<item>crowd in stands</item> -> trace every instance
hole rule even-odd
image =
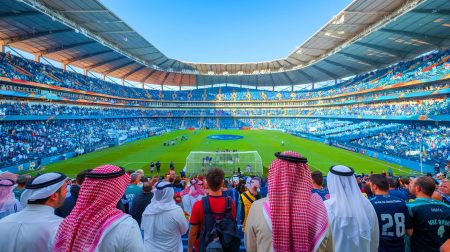
[[[0,239],[3,251],[101,251],[121,252],[144,251],[223,251],[284,251],[288,252],[309,251],[447,251],[450,247],[450,181],[442,174],[413,177],[397,177],[391,169],[387,172],[357,175],[353,169],[344,165],[333,165],[325,176],[319,171],[310,171],[307,158],[293,151],[278,153],[269,168],[267,178],[236,174],[237,180],[225,178],[224,171],[217,168],[210,168],[206,173],[186,178],[178,176],[173,167],[163,167],[165,174],[151,170],[147,177],[142,169],[134,171],[108,164],[82,171],[73,180],[60,173],[43,173],[33,178],[29,175],[16,175],[0,176]],[[450,172],[450,159],[446,164],[446,172]]]
[[[171,125],[167,121],[158,119],[125,119],[81,120],[53,120],[52,119],[39,121],[10,121],[0,123],[0,167],[34,161],[37,168],[39,159],[69,152],[76,152],[79,154],[90,152],[102,147],[107,147],[115,145],[120,141],[128,139],[147,137],[170,129]]]
[[[194,101],[221,100],[228,101],[239,100],[243,101],[250,100],[287,100],[326,97],[365,90],[373,88],[390,86],[401,82],[442,77],[450,72],[450,65],[448,61],[450,50],[442,52],[436,52],[405,62],[401,62],[390,67],[354,77],[333,86],[318,89],[311,91],[297,91],[293,92],[287,91],[280,92],[276,91],[265,91],[241,88],[225,87],[216,87],[205,89],[197,89],[190,91],[159,91],[118,85],[96,78],[69,71],[64,71],[58,68],[29,60],[9,54],[0,53],[0,76],[5,77],[53,85],[80,90],[89,91],[121,97],[132,98],[145,98],[159,100],[174,100],[185,101],[190,100]]]
[[[450,114],[450,98],[427,98],[429,99],[362,104],[356,104],[340,106],[332,106],[292,108],[241,108],[237,109],[217,108],[207,108],[203,109],[189,108],[176,108],[168,109],[163,107],[159,108],[150,107],[146,108],[120,107],[94,106],[85,106],[55,103],[41,102],[18,102],[5,100],[0,102],[0,115],[43,115],[54,116],[61,115],[84,116],[88,115],[103,116],[127,116],[134,117],[138,116],[149,117],[155,116],[172,117],[178,117],[191,116],[200,117],[261,116],[381,116],[433,116],[446,115]]]

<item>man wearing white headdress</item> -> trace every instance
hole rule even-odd
[[[66,185],[67,177],[60,173],[47,173],[39,176],[28,182],[21,196],[21,204],[26,207],[21,211],[8,216],[0,220],[0,237],[1,251],[19,251],[23,252],[46,251],[51,251],[55,235],[62,218],[55,215],[53,210],[63,205],[66,195]]]
[[[142,216],[141,228],[144,232],[144,246],[146,251],[165,251],[170,252],[183,251],[183,246],[181,238],[188,230],[188,223],[184,213],[180,206],[177,205],[174,199],[174,191],[170,182],[161,181],[155,185],[154,197],[151,202],[146,208]]]
[[[324,202],[327,209],[330,224],[331,224],[334,248],[337,251],[378,251],[379,235],[379,230],[376,212],[369,200],[364,197],[359,188],[355,177],[353,169],[342,165],[337,165],[330,168],[327,178],[327,182],[330,198]]]
[[[15,197],[13,191],[15,184],[14,180],[8,179],[0,179],[0,219],[1,219],[11,214],[18,212],[22,209],[22,207],[20,203]]]

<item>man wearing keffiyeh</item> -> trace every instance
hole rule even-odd
[[[88,172],[81,188],[79,194],[75,207],[60,225],[56,236],[53,251],[59,252],[72,251],[70,252],[89,251],[143,251],[144,249],[140,231],[137,222],[130,216],[124,213],[116,208],[117,202],[121,199],[130,180],[130,176],[122,168],[112,165],[103,165]]]
[[[273,161],[269,169],[268,184],[269,182],[269,190],[268,197],[255,201],[250,209],[246,225],[245,236],[245,242],[246,250],[250,252],[257,251],[285,251],[289,252],[318,251],[332,251],[332,244],[327,215],[325,206],[321,198],[318,194],[311,194],[312,184],[306,158],[293,151],[288,151],[281,153],[275,153],[277,159]]]

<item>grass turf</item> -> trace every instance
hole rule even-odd
[[[326,174],[331,165],[342,164],[353,167],[357,173],[368,173],[372,171],[379,173],[383,170],[387,171],[389,166],[393,168],[394,175],[417,174],[413,170],[394,164],[317,142],[297,137],[277,131],[259,130],[246,131],[240,130],[204,130],[194,131],[181,130],[158,136],[144,139],[80,156],[45,166],[45,172],[54,171],[62,172],[73,178],[79,172],[85,169],[94,168],[100,165],[110,163],[134,170],[141,169],[149,176],[149,162],[158,160],[162,163],[161,172],[169,171],[169,164],[172,159],[175,164],[175,170],[178,171],[184,167],[186,158],[191,151],[212,151],[228,149],[236,149],[240,151],[247,151],[254,150],[258,151],[263,161],[264,173],[267,174],[267,170],[274,158],[274,153],[278,151],[293,150],[308,158],[308,163],[311,170],[320,170]],[[242,135],[243,139],[235,140],[211,140],[206,137],[212,134],[233,134]],[[169,140],[181,137],[183,135],[189,136],[189,140],[176,142],[175,146],[163,146],[163,142]],[[281,147],[281,141],[284,141],[285,145]]]

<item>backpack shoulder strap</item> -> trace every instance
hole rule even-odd
[[[204,212],[204,214],[210,214],[211,212],[209,200],[208,196],[204,196],[202,199],[203,208]]]
[[[251,203],[255,202],[253,201],[255,200],[253,200],[249,197],[247,193],[249,191],[245,191],[243,194],[246,199]]]

